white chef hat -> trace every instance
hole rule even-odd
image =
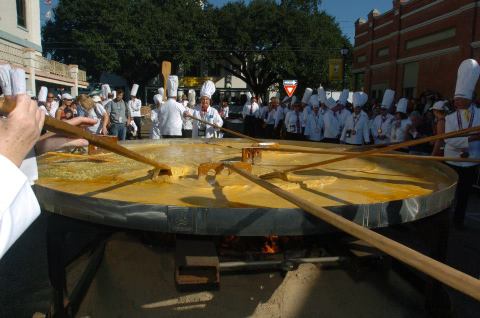
[[[301,103],[306,104],[308,104],[309,101],[311,96],[312,96],[313,92],[314,91],[310,88],[306,88],[304,94],[302,98]]]
[[[326,103],[324,103],[328,106],[327,107],[331,109],[335,107],[337,103],[336,102],[332,97],[329,97],[326,101]]]
[[[101,100],[100,96],[96,95],[95,94],[92,98],[93,101],[97,103],[100,103],[101,101]]]
[[[398,102],[396,106],[396,112],[402,113],[406,114],[407,112],[408,103],[408,99],[406,98],[401,98]]]
[[[11,68],[9,64],[3,64],[1,65],[0,66],[0,85],[2,89],[3,94],[6,96],[11,96],[12,94],[12,87],[11,83],[10,70]]]
[[[164,89],[165,88],[162,87],[158,88],[157,92],[158,90],[158,94],[162,95],[163,97],[164,93]]]
[[[113,99],[115,99],[117,95],[117,93],[115,89],[113,92],[112,90]]]
[[[156,94],[155,96],[154,94],[153,100],[155,105],[157,105],[161,103],[162,101],[162,96],[160,94]]]
[[[170,75],[168,78],[167,83],[167,93],[168,97],[174,97],[177,95],[178,85],[178,76],[174,75]]]
[[[137,84],[133,84],[130,92],[130,96],[134,96],[136,97],[138,91],[139,85]]]
[[[366,93],[362,92],[355,92],[353,95],[353,100],[352,102],[354,107],[363,107],[366,103],[368,100],[368,96]]]
[[[10,73],[12,89],[12,93],[13,95],[26,94],[26,81],[25,70],[20,68],[16,68],[14,69],[10,69]]]
[[[196,101],[196,93],[194,89],[189,89],[188,94],[188,105],[192,107],[195,105]]]
[[[339,98],[338,103],[344,106],[348,103],[347,102],[349,95],[349,91],[348,89],[344,89],[341,93]]]
[[[48,91],[47,87],[43,86],[42,86],[39,91],[38,96],[38,101],[41,102],[46,102],[48,93]]]
[[[318,93],[318,98],[320,103],[322,104],[326,104],[327,100],[326,93],[325,89],[320,85],[317,91]]]
[[[390,108],[394,100],[395,93],[396,92],[390,89],[386,89],[384,93],[383,98],[381,105],[381,108]]]
[[[246,93],[247,101],[250,101],[252,97],[252,94],[249,92]]]
[[[203,84],[200,91],[200,97],[206,97],[211,98],[212,96],[215,92],[215,84],[210,80],[208,80],[203,83]]]
[[[312,95],[309,100],[309,104],[310,104],[314,107],[319,107],[319,102],[318,95]]]
[[[103,84],[101,87],[102,92],[101,96],[105,98],[103,99],[107,99],[108,98],[108,94],[112,93],[111,92],[111,89],[109,85],[110,84]]]
[[[476,84],[479,78],[480,74],[480,67],[477,61],[473,59],[468,59],[463,61],[459,67],[457,77],[456,87],[455,94],[454,98],[463,98],[471,100],[472,99]]]
[[[67,99],[68,100],[73,100],[73,98],[69,93],[65,93],[61,95],[61,99],[63,100]]]

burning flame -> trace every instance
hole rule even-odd
[[[265,240],[264,244],[262,248],[262,252],[265,254],[275,254],[279,252],[280,250],[278,243],[279,237],[274,235],[275,236],[269,236],[265,238]]]

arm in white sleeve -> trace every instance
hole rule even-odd
[[[0,174],[2,177],[0,180],[0,191],[1,195],[0,204],[0,259],[11,246],[40,214],[40,208],[37,200],[30,185],[30,181],[21,170],[16,167],[11,161],[0,154]]]

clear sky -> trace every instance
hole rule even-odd
[[[362,17],[366,18],[369,12],[373,9],[377,9],[382,13],[392,9],[392,0],[322,0],[322,9],[335,17],[343,32],[353,43],[354,33],[354,23],[358,18]],[[220,6],[230,1],[228,0],[209,0],[209,2],[215,5]],[[44,18],[48,8],[45,4],[46,0],[38,0],[41,2],[42,12],[42,17]],[[58,0],[52,0],[52,6],[55,6],[58,2]]]

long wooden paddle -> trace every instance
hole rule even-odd
[[[168,77],[170,76],[171,72],[171,62],[169,61],[163,61],[162,63],[162,67],[161,71],[163,76],[164,84],[164,90],[163,101],[166,101],[167,99],[167,85]]]
[[[107,141],[100,136],[95,135],[81,128],[69,124],[63,121],[47,116],[45,118],[44,127],[49,131],[75,137],[86,139],[89,143],[128,158],[153,166],[156,170],[154,176],[159,174],[166,175],[172,175],[171,169],[168,165],[157,162],[140,154],[130,150],[118,144]],[[0,101],[0,113],[8,114],[12,110],[15,108],[15,103],[13,98],[5,101]]]
[[[393,240],[379,234],[369,229],[359,225],[309,201],[303,199],[267,182],[248,172],[230,163],[223,163],[226,167],[265,189],[294,204],[309,213],[321,219],[327,223],[353,236],[366,242],[376,248],[404,263],[436,279],[444,284],[449,286],[480,301],[480,280],[466,274],[433,259]]]
[[[442,139],[456,137],[480,131],[480,126],[476,127],[473,127],[461,130],[423,138],[415,140],[412,140],[400,143],[391,145],[383,148],[378,149],[374,149],[358,153],[347,155],[337,158],[330,159],[322,161],[304,165],[302,165],[281,171],[276,171],[260,176],[261,178],[265,179],[276,178],[287,179],[287,173],[305,169],[307,168],[311,168],[329,164],[346,160],[359,158],[373,155],[374,154],[383,153],[395,150],[406,147],[412,146]]]
[[[205,124],[208,125],[209,125],[215,128],[231,134],[241,138],[243,138],[251,140],[257,143],[261,143],[261,140],[251,137],[227,128],[225,128],[201,119],[189,114],[185,114],[184,116],[188,117]]]
[[[480,159],[464,158],[447,157],[439,156],[428,156],[416,155],[402,154],[400,153],[396,154],[376,153],[367,156],[380,157],[390,158],[397,159],[410,159],[426,161],[440,161],[463,162],[480,163]],[[342,151],[324,150],[306,149],[284,148],[275,148],[253,147],[246,147],[241,150],[261,151],[282,152],[298,153],[321,154],[337,155],[339,156],[359,154],[354,151]],[[352,150],[356,150],[356,148],[352,148]]]

